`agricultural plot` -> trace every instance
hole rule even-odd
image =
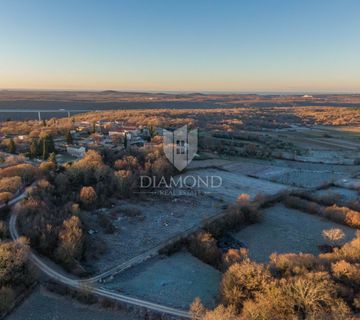
[[[188,309],[190,305],[196,297],[200,297],[202,301],[206,306],[211,307],[215,306],[221,274],[215,269],[199,260],[186,251],[182,251],[168,257],[159,257],[148,261],[143,264],[126,271],[119,275],[112,281],[106,284],[107,288],[151,301],[179,308]]]
[[[95,320],[99,319],[106,320],[140,320],[140,318],[120,311],[114,311],[99,309],[98,306],[92,306],[80,304],[69,297],[60,296],[56,294],[51,293],[46,290],[41,288],[36,290],[12,313],[6,318],[10,320],[71,320],[75,319],[82,320]]]
[[[355,230],[346,226],[340,225],[315,215],[311,215],[297,210],[287,208],[281,204],[278,204],[265,210],[262,221],[258,223],[248,226],[233,234],[235,238],[245,244],[249,251],[250,258],[258,262],[267,262],[269,257],[273,253],[305,253],[320,254],[318,246],[325,243],[322,237],[322,232],[324,229],[339,228],[343,230],[346,235],[344,241],[350,241],[354,236]]]
[[[103,271],[122,263],[155,247],[170,240],[175,236],[189,229],[199,226],[206,218],[215,214],[221,210],[219,202],[206,196],[189,196],[156,198],[151,200],[124,201],[120,201],[114,208],[101,210],[101,214],[107,216],[111,221],[114,227],[114,231],[110,233],[106,233],[99,225],[98,220],[98,212],[94,212],[91,216],[87,217],[87,223],[95,233],[89,237],[99,237],[105,242],[107,249],[105,253],[97,260],[91,261],[89,266],[95,273]]]

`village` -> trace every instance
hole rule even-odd
[[[1,151],[13,154],[22,154],[36,161],[46,160],[52,152],[56,153],[56,160],[60,163],[64,163],[78,159],[83,158],[86,152],[90,150],[94,150],[100,152],[106,149],[117,152],[132,147],[140,147],[151,146],[151,139],[155,136],[162,136],[162,129],[144,126],[134,126],[126,125],[121,121],[106,121],[100,120],[91,122],[89,121],[76,121],[72,119],[71,128],[65,133],[50,132],[44,140],[32,132],[28,134],[7,134],[0,136],[1,146],[0,144]],[[42,120],[42,124],[44,129],[41,133],[46,132],[46,121]],[[47,150],[44,150],[43,145],[46,139]],[[32,148],[34,143],[37,143],[36,148]],[[37,149],[36,153],[31,149]]]

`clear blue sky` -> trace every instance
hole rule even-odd
[[[183,90],[188,91],[213,90],[226,91],[360,91],[360,0],[215,0],[97,0],[0,0],[0,88],[159,90]]]

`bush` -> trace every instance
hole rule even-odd
[[[89,186],[87,187],[82,187],[81,191],[80,192],[80,200],[85,208],[92,208],[95,204],[97,199],[97,195],[93,187]]]
[[[206,309],[205,308],[202,304],[200,299],[197,297],[191,305],[190,308],[190,312],[192,319],[196,320],[203,319],[206,313]]]
[[[360,231],[356,231],[356,237],[352,240],[351,241],[346,243],[340,248],[335,248],[332,253],[321,254],[320,257],[321,258],[327,261],[334,262],[341,260],[344,260],[351,263],[360,263]]]
[[[345,224],[352,227],[360,228],[360,212],[355,211],[345,207],[340,207],[336,205],[334,205],[324,209],[324,216],[334,221]]]
[[[337,228],[333,228],[331,229],[323,230],[322,234],[324,239],[332,246],[336,246],[345,236],[344,232],[341,229]]]
[[[263,290],[272,277],[269,271],[264,265],[253,262],[247,259],[246,261],[232,265],[225,273],[223,276],[220,287],[221,296],[223,301],[226,305],[234,305],[239,310],[241,309],[244,301],[248,299],[253,299],[257,293]]]
[[[307,254],[299,253],[300,254],[291,253],[281,254],[273,253],[270,257],[270,268],[273,273],[278,276],[292,276],[296,275],[305,274],[310,271],[319,270],[323,269],[323,266],[319,258],[311,254]]]
[[[323,216],[328,219],[351,227],[360,228],[360,212],[344,207],[337,206],[336,204],[326,207],[321,206],[315,202],[302,199],[298,197],[293,196],[289,196],[284,199],[284,203],[287,207],[297,209],[312,214]]]
[[[256,294],[256,298],[245,302],[242,314],[245,319],[275,319],[279,320],[294,319],[349,319],[350,314],[350,310],[344,301],[337,297],[336,286],[327,273],[310,273],[303,275],[269,283],[264,290]]]
[[[204,262],[213,266],[219,269],[221,258],[221,252],[217,246],[217,242],[215,238],[211,234],[207,232],[202,231],[188,238],[188,249],[191,253],[193,255],[198,258]]]
[[[232,265],[236,263],[240,263],[244,261],[249,259],[248,256],[248,249],[244,248],[240,248],[239,250],[235,249],[230,249],[225,253],[222,256],[222,267],[225,271]]]
[[[12,176],[14,177],[6,177],[1,179],[0,182],[0,192],[5,192],[14,193],[20,190],[22,186],[22,182],[21,177],[17,176]]]
[[[24,184],[30,184],[35,179],[38,174],[38,169],[35,167],[29,164],[20,164],[2,169],[0,169],[0,178],[18,176],[20,176]]]
[[[204,320],[236,320],[238,319],[236,311],[234,307],[232,306],[228,306],[220,305],[215,308],[215,309],[211,311],[207,311],[204,316],[199,319]]]
[[[6,203],[10,201],[13,196],[13,194],[9,192],[1,192],[0,195],[0,203]]]
[[[4,221],[0,221],[0,241],[3,241],[8,235],[8,230],[7,225]]]
[[[284,205],[290,208],[298,209],[305,212],[318,215],[322,213],[321,212],[322,207],[319,205],[317,203],[301,199],[301,198],[293,196],[288,196],[284,198]]]
[[[222,235],[227,231],[236,229],[241,226],[259,221],[261,214],[259,210],[254,206],[247,206],[231,205],[226,208],[223,216],[209,223],[204,223],[204,229],[210,233],[218,237]]]
[[[352,264],[344,260],[340,260],[340,261],[333,263],[331,266],[332,275],[339,281],[344,283],[346,285],[355,289],[360,290],[360,264]]]
[[[240,194],[237,198],[236,202],[238,206],[249,206],[250,204],[250,195],[248,194],[242,193],[244,194]]]
[[[43,173],[48,174],[52,171],[54,171],[56,168],[56,164],[54,162],[50,161],[44,161],[40,164],[39,168]]]
[[[57,251],[57,255],[58,259],[68,267],[72,266],[81,259],[83,253],[84,235],[83,237],[82,225],[80,220],[78,216],[73,216],[64,222],[59,234],[59,243]]]
[[[29,249],[27,239],[21,238],[16,241],[12,241],[2,242],[0,245],[0,286],[13,285],[25,284],[29,281],[29,276],[27,262],[28,255]]]

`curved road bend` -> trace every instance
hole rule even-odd
[[[91,292],[98,296],[133,305],[138,306],[161,313],[179,317],[187,319],[191,319],[189,312],[166,306],[131,297],[121,294],[103,289],[104,288],[91,287],[87,287],[84,285],[84,281],[77,279],[72,279],[62,274],[48,266],[45,262],[32,251],[31,250],[29,258],[41,271],[52,279],[71,288],[78,289],[91,288]],[[20,236],[16,227],[17,223],[17,213],[12,213],[9,224],[9,229],[12,239],[15,240]],[[13,205],[23,199],[27,194],[26,190],[25,192],[10,201],[9,200],[9,205]]]

